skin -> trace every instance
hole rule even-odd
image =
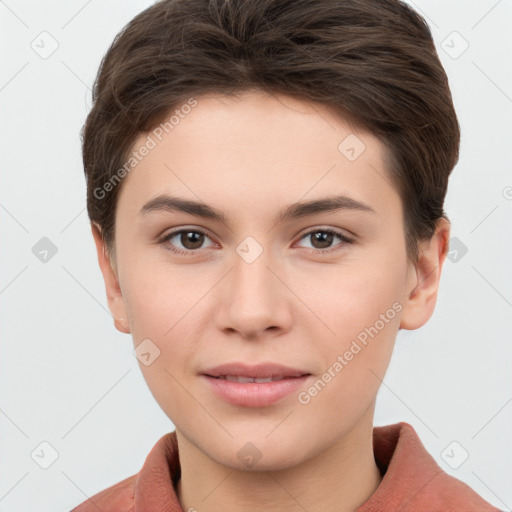
[[[153,396],[176,427],[182,473],[176,492],[184,510],[215,511],[351,511],[366,502],[382,480],[373,456],[372,433],[376,395],[389,364],[398,329],[419,329],[433,314],[450,232],[449,222],[441,218],[433,238],[420,244],[420,259],[416,266],[407,259],[401,201],[385,170],[386,147],[370,133],[358,131],[320,105],[249,90],[238,98],[211,95],[199,97],[197,106],[127,175],[120,191],[116,215],[116,260],[109,259],[98,226],[91,225],[109,304],[117,330],[132,334],[135,347],[148,337],[161,352],[149,366],[139,364]],[[307,369],[316,381],[350,346],[354,338],[398,302],[402,308],[307,405],[299,403],[295,392],[269,407],[253,408],[232,405],[216,397],[197,375],[201,370],[227,362],[274,362]],[[324,212],[276,224],[276,215],[289,203],[332,196],[335,191],[371,205],[376,213],[355,211]],[[140,216],[139,211],[146,202],[162,193],[205,202],[226,213],[227,224],[179,212],[161,211]],[[355,161],[350,161],[337,148],[349,134],[355,134],[367,147]],[[235,249],[248,235],[254,238],[264,251],[253,263],[247,263]],[[209,234],[194,245],[178,235],[160,244],[159,238],[179,228],[201,228]],[[322,246],[307,231],[334,228],[355,240],[351,245],[335,236]],[[250,441],[262,456],[251,469],[236,455]],[[185,256],[169,252],[170,246],[193,253]],[[136,149],[147,139],[144,133],[133,145]]]

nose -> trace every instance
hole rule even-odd
[[[235,253],[233,259],[233,267],[225,279],[220,291],[220,305],[217,311],[217,326],[223,331],[232,333],[236,331],[243,339],[256,340],[268,336],[276,336],[290,329],[292,322],[292,306],[291,301],[293,296],[286,286],[286,276],[280,275],[279,266],[272,262],[268,251],[263,251],[255,261],[247,260]]]

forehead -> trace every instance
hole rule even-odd
[[[324,106],[290,97],[254,91],[237,96],[209,95],[195,98],[195,106],[186,108],[175,107],[162,124],[136,138],[132,151],[139,151],[145,146],[150,148],[127,175],[118,202],[142,207],[143,203],[160,194],[168,194],[206,202],[226,212],[230,206],[238,206],[238,215],[245,213],[249,216],[279,205],[335,194],[346,194],[355,199],[370,204],[376,211],[389,209],[401,203],[386,170],[387,148],[373,134],[358,130]]]

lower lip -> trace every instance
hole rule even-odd
[[[301,377],[287,378],[277,381],[261,383],[243,383],[212,377],[205,375],[201,375],[201,378],[206,381],[216,395],[234,405],[249,407],[264,407],[275,403],[282,398],[292,393],[297,392],[300,388],[311,375],[306,375]]]

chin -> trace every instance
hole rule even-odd
[[[289,436],[290,444],[285,446],[279,439],[273,442],[262,436],[260,442],[256,436],[252,436],[252,441],[230,441],[223,447],[221,452],[218,452],[219,445],[215,445],[215,450],[211,452],[206,452],[210,457],[223,465],[239,471],[257,472],[258,471],[275,471],[284,470],[299,464],[305,459],[306,455],[303,451],[304,446],[300,446],[302,450],[298,450],[299,443],[295,442]],[[234,453],[234,456],[229,456],[230,453]]]

